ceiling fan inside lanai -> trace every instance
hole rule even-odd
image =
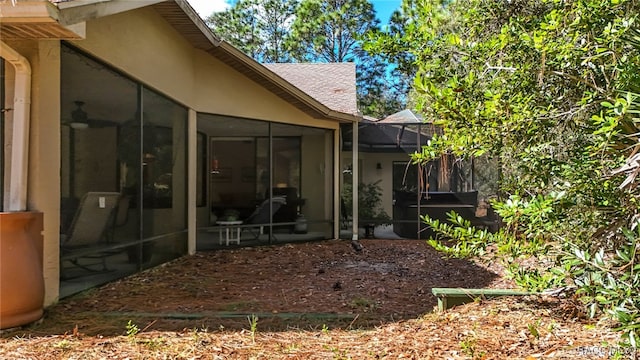
[[[88,114],[83,108],[85,101],[77,100],[73,103],[77,106],[71,113],[71,119],[65,122],[64,123],[76,130],[81,130],[89,128],[99,128],[110,127],[117,126],[114,122],[106,120],[93,119],[89,118]]]

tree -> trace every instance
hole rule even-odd
[[[298,1],[294,0],[238,0],[233,6],[224,12],[214,13],[206,19],[207,24],[222,38],[258,61],[267,63],[276,62],[288,62],[291,58],[285,45],[289,32],[289,28],[295,15],[295,11]]]
[[[622,325],[631,344],[635,346],[638,338],[636,328],[640,321],[640,298],[634,289],[640,284],[637,274],[640,254],[637,250],[639,233],[627,229],[638,228],[637,192],[622,190],[623,179],[612,175],[624,162],[629,141],[638,142],[632,107],[637,98],[625,91],[638,86],[639,49],[626,39],[640,9],[638,0],[555,0],[467,1],[405,0],[403,6],[407,20],[402,36],[381,35],[373,45],[391,58],[406,52],[415,60],[417,68],[414,83],[418,106],[429,120],[433,120],[442,127],[444,135],[433,139],[430,146],[412,156],[419,163],[430,160],[434,154],[445,152],[465,157],[489,154],[500,159],[502,176],[499,188],[502,197],[492,204],[506,225],[495,234],[471,228],[463,221],[453,218],[459,227],[428,221],[430,225],[457,242],[451,246],[432,238],[429,244],[453,256],[464,256],[482,253],[487,246],[495,244],[519,285],[534,289],[565,285],[578,287],[577,294],[594,316],[599,309],[615,317]],[[536,257],[538,266],[527,266],[518,260],[525,256]]]
[[[238,0],[229,10],[211,15],[206,19],[210,27],[225,40],[260,62],[356,62],[357,95],[360,109],[365,115],[380,117],[395,112],[404,107],[406,87],[398,87],[399,83],[382,58],[370,54],[362,48],[362,35],[368,32],[377,32],[380,28],[372,4],[366,0],[264,0]]]
[[[362,46],[363,35],[367,33],[379,31],[379,21],[376,17],[375,11],[371,3],[366,0],[303,0],[300,4],[296,18],[292,25],[289,46],[297,61],[332,62],[355,62],[357,71],[356,75],[359,107],[364,114],[379,117],[395,112],[403,107],[404,94],[395,93],[394,80],[389,73],[387,64],[379,57],[369,54]]]
[[[377,89],[381,92],[373,97],[386,99],[380,103],[374,102],[368,106],[382,106],[381,112],[389,114],[389,110],[394,111],[404,107],[408,101],[407,96],[410,94],[411,82],[415,75],[416,68],[414,64],[414,59],[411,53],[407,51],[386,51],[383,56],[379,49],[390,43],[385,39],[392,39],[402,37],[405,32],[405,27],[408,19],[403,8],[392,12],[388,26],[381,29],[373,29],[366,33],[364,37],[363,48],[378,60],[376,62],[386,64],[385,71],[389,73],[383,77],[387,79],[386,83]]]
[[[388,64],[381,57],[367,54],[365,59],[367,64],[358,63],[357,68],[357,92],[359,109],[363,114],[377,118],[381,118],[399,111],[404,108],[406,93],[398,90],[397,83],[397,79],[391,72]]]
[[[292,26],[292,35],[289,44],[297,61],[334,62],[352,62],[362,57],[363,51],[359,39],[359,35],[379,26],[373,7],[367,0],[302,0],[296,14],[296,18]]]

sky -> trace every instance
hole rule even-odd
[[[230,3],[234,0],[187,0],[190,4],[198,13],[203,19],[215,12],[223,11],[230,6]],[[401,0],[369,0],[373,5],[382,24],[386,24],[387,23],[392,12],[396,9],[400,7]]]

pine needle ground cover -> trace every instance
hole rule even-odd
[[[611,329],[614,324],[587,320],[570,296],[536,296],[480,300],[440,313],[433,311],[437,301],[430,291],[432,287],[513,288],[512,282],[503,277],[503,269],[495,262],[470,261],[443,258],[422,240],[365,240],[363,252],[354,252],[348,241],[329,241],[205,252],[190,256],[61,301],[49,309],[41,322],[25,328],[3,332],[0,342],[0,358],[29,359],[252,359],[389,359],[406,358],[421,359],[594,358],[623,358],[633,355],[616,345],[620,335]]]

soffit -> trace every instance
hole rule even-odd
[[[53,4],[47,1],[19,1],[14,4],[10,1],[0,2],[0,37],[4,40],[27,39],[81,39],[84,34],[84,26],[80,25],[70,26],[64,26],[59,21],[59,13],[57,7]]]

